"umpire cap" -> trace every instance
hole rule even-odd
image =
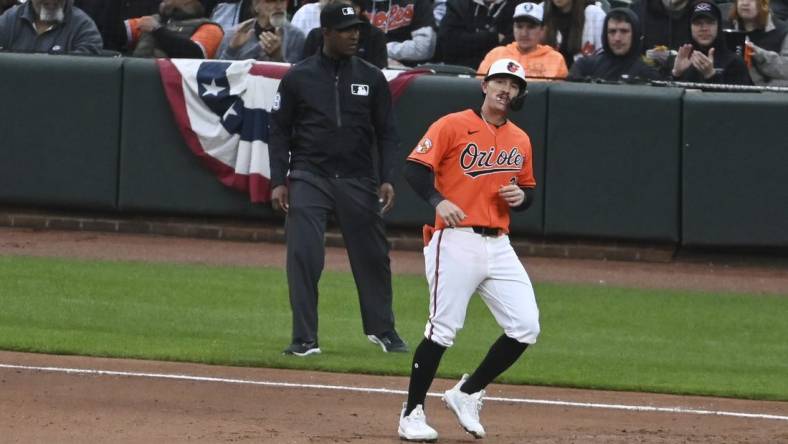
[[[347,3],[341,2],[337,2],[325,6],[320,13],[320,23],[321,27],[330,29],[341,30],[364,23],[357,15],[353,7]]]

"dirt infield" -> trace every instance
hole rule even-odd
[[[408,379],[281,370],[0,352],[0,442],[254,442],[277,443],[395,443],[398,414]],[[482,442],[499,443],[788,443],[788,403],[538,387],[491,385],[481,417],[490,435]],[[285,262],[283,245],[200,240],[137,235],[118,235],[0,228],[0,255],[24,255],[264,266],[281,266]],[[657,264],[525,258],[526,266],[535,282],[589,282],[597,284],[786,294],[788,273],[782,266],[701,262]],[[473,438],[463,432],[437,398],[430,397],[427,408],[430,421],[441,434],[440,443],[474,442]],[[393,252],[393,270],[398,273],[422,273],[422,255],[411,252]],[[348,262],[342,249],[328,249],[327,268],[346,271]],[[431,389],[434,394],[448,388],[452,381],[437,380]]]

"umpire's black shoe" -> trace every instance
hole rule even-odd
[[[317,342],[292,342],[283,352],[284,355],[292,355],[301,357],[306,356],[313,354],[320,354],[321,352]]]
[[[384,352],[405,353],[409,352],[409,347],[399,336],[395,330],[376,335],[368,335],[368,339],[373,343],[381,346]]]

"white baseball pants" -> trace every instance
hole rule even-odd
[[[532,285],[526,271],[512,248],[507,234],[496,237],[477,235],[470,227],[436,230],[429,244],[424,249],[426,275],[430,292],[430,314],[424,333],[426,338],[445,347],[451,347],[457,332],[463,327],[470,298],[477,291],[507,336],[523,343],[531,344],[535,343],[540,331],[538,310]]]

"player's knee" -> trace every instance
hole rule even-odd
[[[446,348],[452,347],[456,334],[456,330],[437,324],[433,324],[428,322],[424,334],[425,338],[433,342]]]
[[[538,318],[534,317],[535,318],[525,319],[521,320],[515,327],[506,332],[506,335],[522,343],[531,344],[535,343],[540,333],[540,327]]]

